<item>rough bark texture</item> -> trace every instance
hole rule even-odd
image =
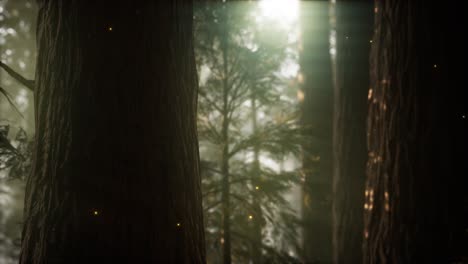
[[[451,17],[458,17],[452,3],[419,1],[376,1],[375,12],[375,29],[371,57],[371,89],[369,93],[368,143],[369,154],[365,209],[365,240],[364,263],[448,263],[453,245],[453,231],[458,212],[463,211],[460,202],[460,176],[454,171],[462,166],[456,163],[460,158],[456,157],[456,144],[464,144],[459,135],[462,113],[458,111],[460,92],[464,87],[455,65],[464,50],[452,50],[461,42],[454,28],[460,27]]]
[[[332,86],[331,59],[328,52],[329,48],[329,29],[328,2],[303,2],[301,10],[302,49],[300,55],[301,72],[303,79],[302,89],[304,94],[302,123],[309,128],[310,140],[304,145],[303,166],[305,178],[303,189],[303,214],[304,228],[303,239],[304,261],[308,263],[330,263],[332,250],[331,201],[332,158],[332,97],[333,93]]]
[[[192,6],[190,1],[137,1],[45,0],[39,2],[38,31],[38,56],[35,95],[36,119],[36,146],[33,170],[27,182],[21,263],[205,263],[205,257],[196,129],[196,89],[197,85],[192,38]]]
[[[336,29],[336,46],[334,101],[333,172],[333,263],[362,263],[363,223],[363,211],[366,163],[367,159],[366,133],[367,99],[369,87],[369,55],[373,25],[372,21],[373,15],[373,1],[348,1],[336,1],[332,7],[335,15],[331,22]]]

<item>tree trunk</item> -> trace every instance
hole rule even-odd
[[[457,17],[451,2],[391,1],[375,1],[375,28],[371,56],[371,88],[369,95],[368,139],[369,149],[365,210],[365,242],[364,263],[453,263],[449,258],[453,225],[453,210],[462,211],[460,204],[460,181],[455,170],[461,167],[456,161],[460,161],[453,149],[464,141],[457,141],[463,114],[458,111],[460,91],[464,84],[455,64],[463,52],[454,48],[459,42],[458,33],[454,29],[460,24],[450,17]]]
[[[263,216],[261,204],[261,198],[258,194],[258,188],[257,184],[261,181],[261,177],[260,164],[259,158],[260,152],[259,145],[255,143],[253,150],[254,157],[252,171],[251,187],[254,194],[252,197],[252,207],[254,211],[253,225],[252,234],[252,256],[251,256],[253,264],[262,264],[262,252],[263,244],[262,242]],[[252,132],[254,135],[258,133],[257,116],[257,101],[255,92],[252,92],[251,96],[252,118]],[[254,85],[253,89],[254,91],[255,87]]]
[[[302,49],[300,55],[301,74],[303,78],[298,79],[303,82],[302,87],[304,94],[302,123],[309,128],[310,140],[304,145],[303,168],[305,176],[303,190],[303,216],[304,226],[303,241],[304,259],[306,263],[318,262],[323,263],[330,263],[332,250],[331,201],[332,157],[332,84],[331,59],[328,53],[329,47],[329,29],[328,2],[303,2],[301,10]]]
[[[333,263],[362,263],[363,223],[363,211],[366,164],[367,158],[366,135],[367,100],[369,85],[369,53],[371,44],[373,9],[372,1],[337,1],[332,7],[333,17],[331,21],[336,21],[331,38],[336,38],[336,57],[334,65],[335,72],[334,81],[335,86],[334,93],[333,180]]]
[[[227,3],[222,3],[222,17],[224,25],[224,29],[222,33],[221,42],[221,49],[223,61],[223,81],[222,85],[223,93],[223,105],[222,138],[223,142],[222,149],[221,173],[223,178],[222,183],[222,197],[223,219],[223,264],[231,264],[231,244],[230,209],[230,199],[229,158],[229,128],[230,124],[228,104],[229,87],[228,80],[228,49],[229,33],[228,24]]]
[[[205,263],[205,256],[196,129],[196,93],[197,83],[192,40],[192,1],[124,1],[52,0],[39,2],[38,27],[37,31],[38,51],[35,98],[36,120],[36,145],[33,170],[27,182],[21,258],[21,263]]]

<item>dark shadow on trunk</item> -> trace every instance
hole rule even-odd
[[[304,225],[303,242],[303,257],[307,264],[316,261],[320,263],[330,263],[332,251],[331,185],[332,177],[332,112],[333,108],[332,101],[333,94],[332,85],[331,59],[329,53],[329,6],[328,2],[303,2],[301,10],[301,34],[302,38],[300,58],[301,73],[303,77],[302,90],[304,94],[302,123],[307,127],[309,141],[304,145],[303,170],[305,177],[303,188],[303,221]]]
[[[193,51],[192,30],[192,5],[190,1],[111,1],[55,1],[39,1],[38,27],[37,31],[38,53],[35,94],[36,124],[36,146],[33,170],[27,182],[21,263],[205,263],[205,258],[196,128],[197,81]]]
[[[461,34],[462,27],[456,19],[463,15],[450,2],[394,1],[376,1],[375,12],[375,31],[371,56],[371,90],[369,94],[368,141],[369,147],[368,175],[366,189],[365,240],[364,263],[453,263],[456,250],[461,218],[466,220],[463,216],[463,200],[466,195],[461,178],[466,176],[466,167],[460,159],[460,155],[466,156],[466,141],[461,133],[467,133],[462,119],[464,84],[461,62],[466,62],[466,53]]]
[[[364,192],[367,155],[366,136],[367,100],[369,86],[369,55],[373,25],[373,1],[338,1],[333,6],[331,23],[336,31],[336,58],[334,62],[334,114],[333,163],[333,263],[362,263],[363,223]]]

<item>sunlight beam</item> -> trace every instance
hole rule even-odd
[[[299,0],[261,0],[259,3],[259,7],[261,16],[267,19],[276,20],[282,24],[290,25],[297,21],[299,12]]]

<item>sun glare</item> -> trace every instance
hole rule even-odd
[[[261,16],[262,16],[268,19],[273,19],[285,24],[289,24],[293,23],[298,19],[299,5],[299,0],[261,0],[259,3],[260,12]]]

